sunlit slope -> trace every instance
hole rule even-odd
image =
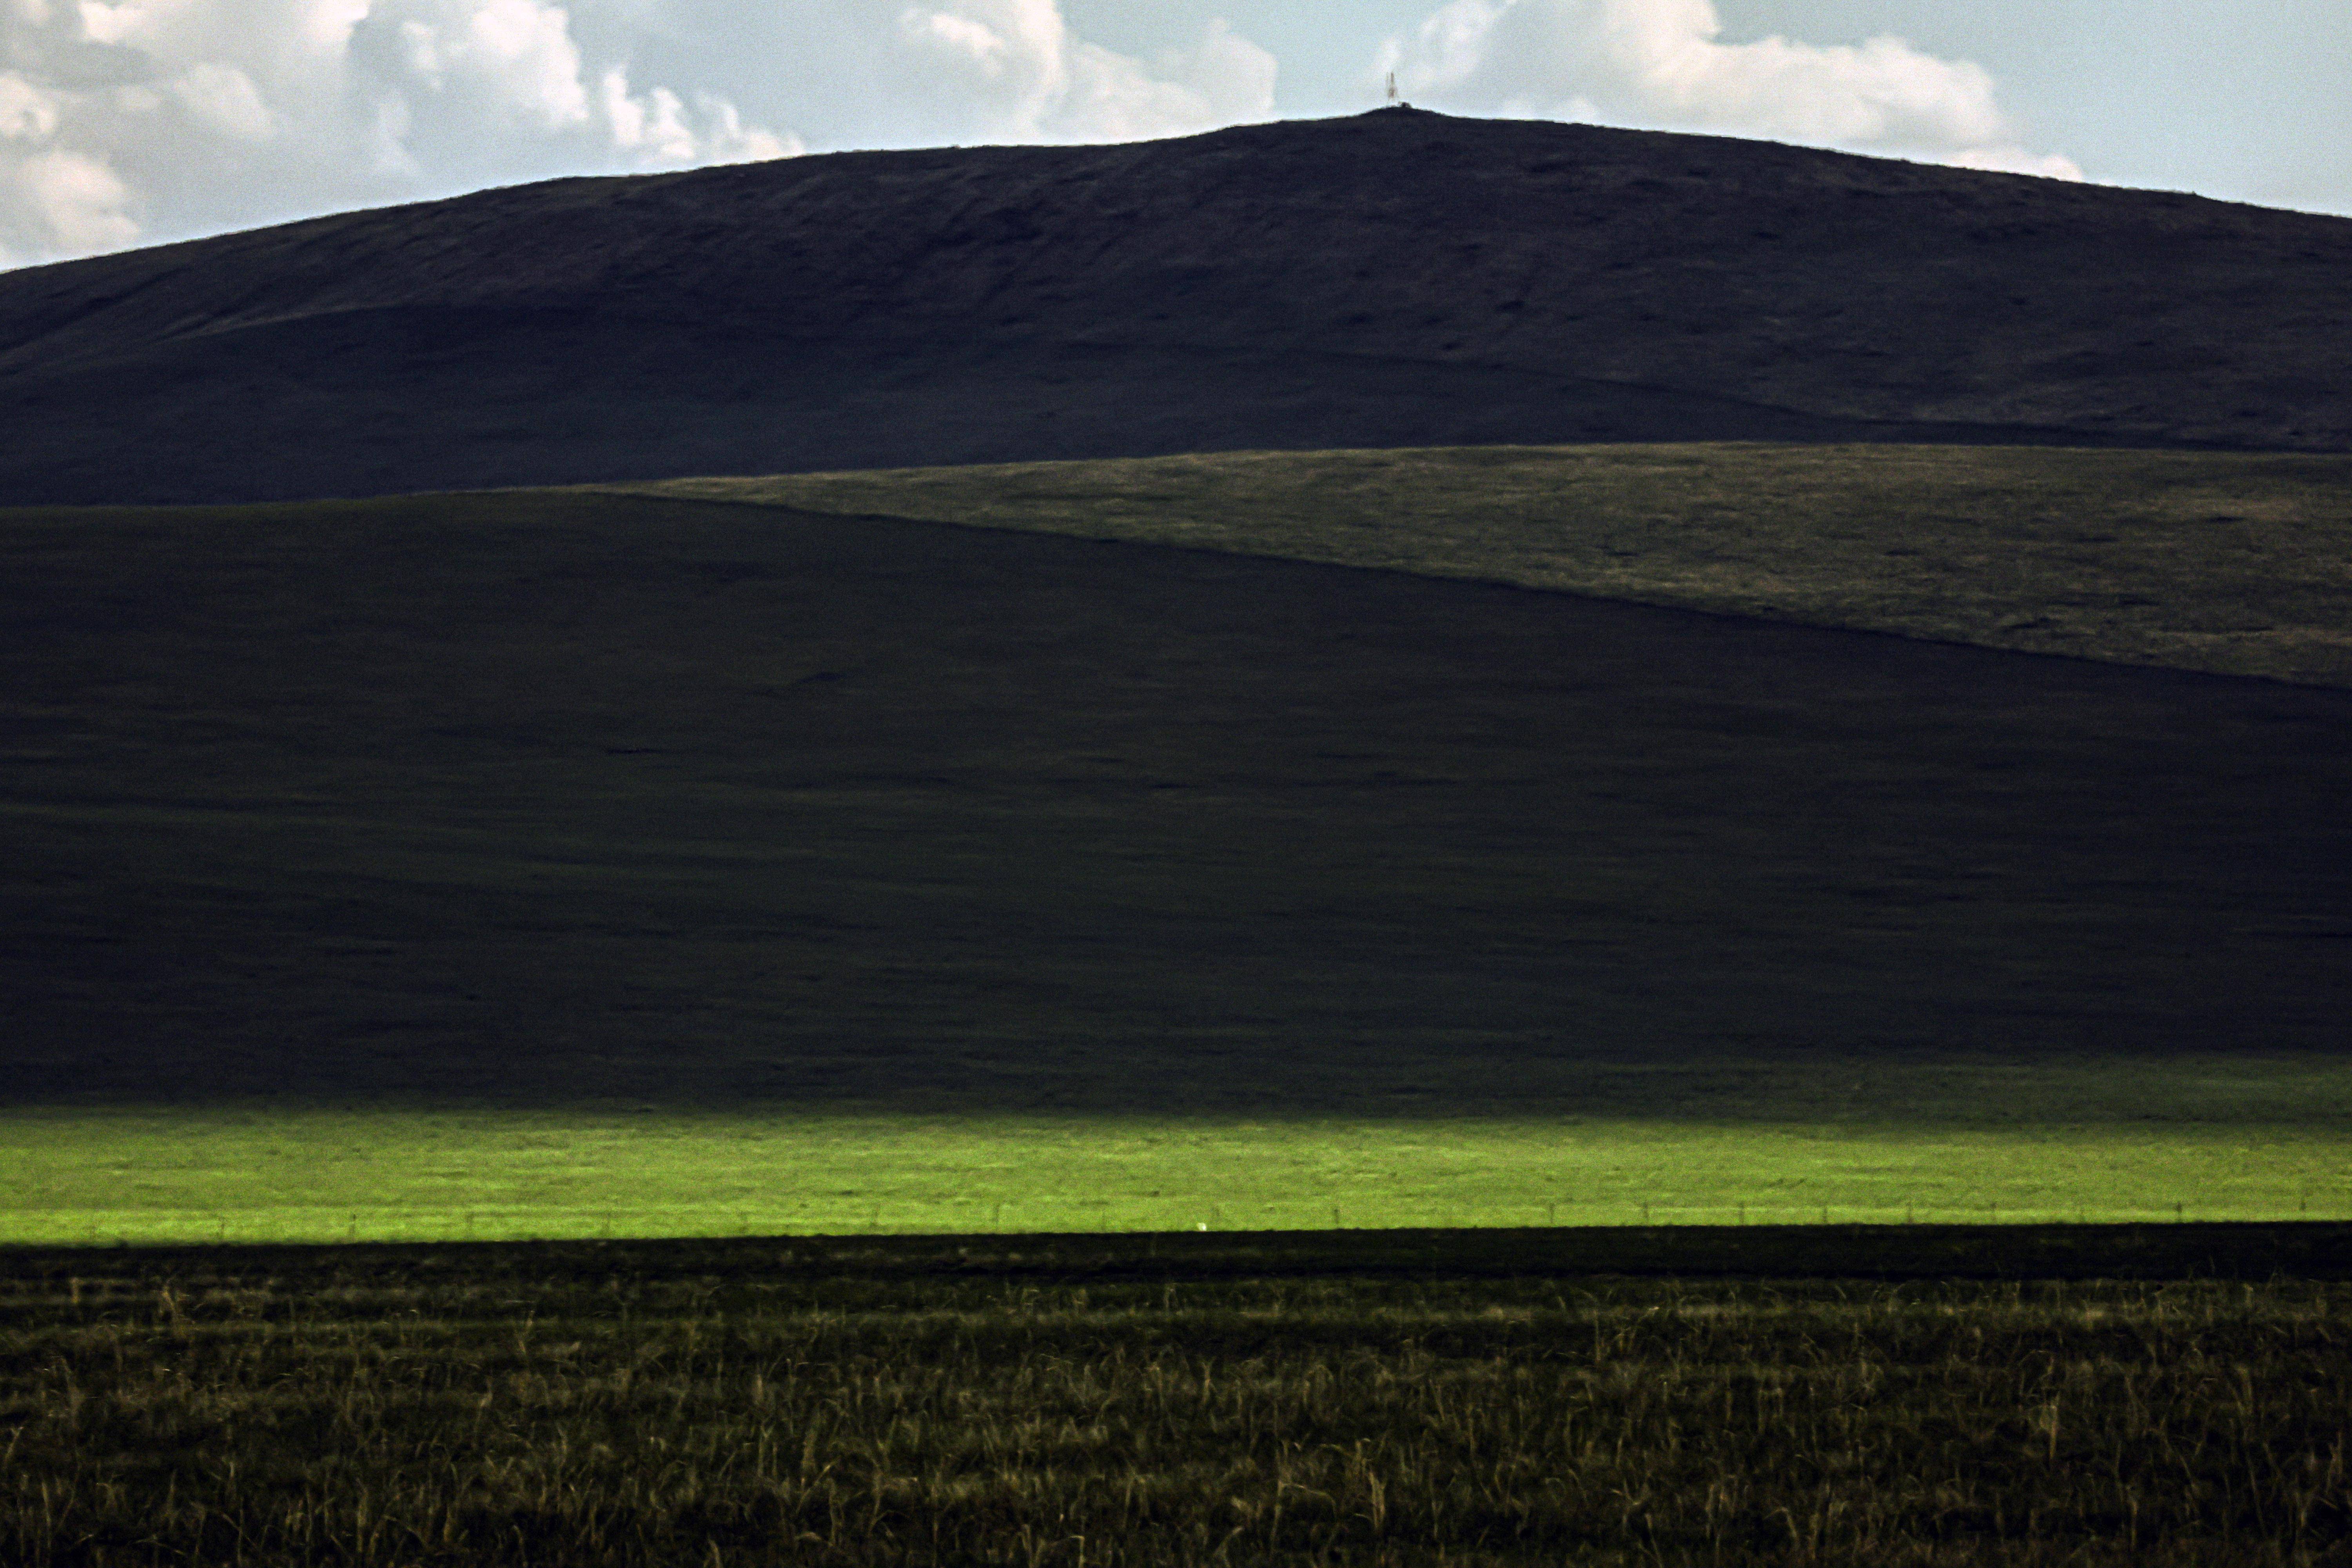
[[[1696,445],[1257,453],[672,481],[633,489],[1171,544],[1473,579],[2027,651],[2334,685],[2352,685],[2352,458],[2014,447]]]

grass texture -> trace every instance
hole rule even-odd
[[[646,1271],[625,1255],[500,1259],[475,1257],[87,1258],[0,1273],[0,1556],[30,1568],[144,1564],[769,1563],[1177,1564],[2317,1564],[2340,1561],[2352,1532],[2352,1293],[2324,1282],[2030,1283],[1299,1277],[1063,1279],[822,1271],[784,1258],[722,1271]]]
[[[1647,444],[1637,446],[1255,453],[667,481],[626,489],[1191,546],[1472,579],[1990,647],[2334,685],[2352,685],[2352,459],[2344,457],[1958,447]]]
[[[2297,1087],[2340,1091],[2352,1072],[2269,1063],[2185,1075],[2162,1118],[2072,1124],[2055,1121],[2062,1074],[1983,1074],[2038,1110],[2007,1122],[1908,1116],[1804,1124],[1747,1120],[1568,1118],[1237,1122],[1129,1118],[637,1112],[176,1108],[0,1115],[0,1161],[11,1173],[0,1244],[69,1244],[702,1237],[791,1234],[1349,1229],[1467,1226],[1988,1223],[2352,1219],[2352,1145],[2342,1113],[2310,1105],[2265,1121],[2235,1120],[2189,1098],[2196,1078],[2265,1087],[2283,1100]]]

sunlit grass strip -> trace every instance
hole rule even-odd
[[[1858,1126],[1743,1126],[1633,1121],[1258,1122],[524,1112],[208,1111],[24,1111],[0,1120],[0,1162],[11,1173],[0,1241],[17,1244],[572,1238],[792,1234],[1134,1231],[1625,1225],[2352,1219],[2352,1140],[2327,1127],[1930,1130]]]

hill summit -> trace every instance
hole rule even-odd
[[[2347,450],[2352,440],[2352,220],[1727,139],[1387,110],[1136,144],[840,153],[658,175],[559,180],[0,274],[0,502],[243,500],[499,485],[1274,447],[1683,439],[2012,441]]]

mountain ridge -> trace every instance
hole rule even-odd
[[[0,414],[25,436],[0,462],[0,500],[249,500],[429,489],[1223,449],[1656,439],[1895,439],[2352,450],[2352,220],[1721,138],[1390,110],[1335,121],[1269,122],[1161,142],[838,153],[661,174],[554,180],[0,274]]]

